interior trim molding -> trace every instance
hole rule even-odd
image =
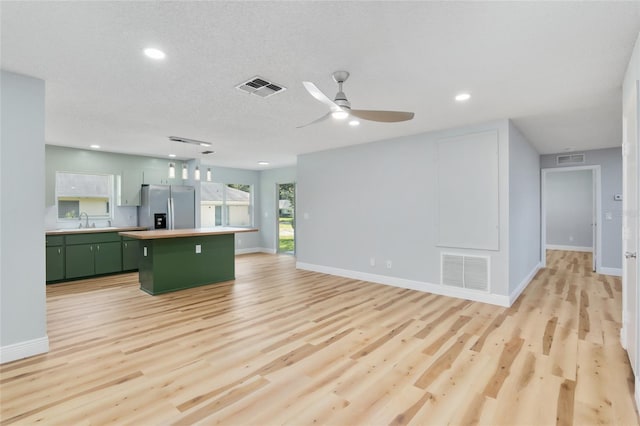
[[[564,245],[555,245],[547,244],[545,249],[552,250],[563,250],[567,251],[588,252],[593,252],[593,248],[591,247],[574,246]]]
[[[261,247],[255,247],[253,248],[235,249],[235,255],[249,254],[254,253],[259,253],[276,254],[276,250],[274,249],[265,248]]]
[[[44,336],[44,337],[16,343],[0,347],[0,364],[2,364],[21,359],[48,352],[49,350],[49,341],[48,336]]]
[[[640,408],[640,377],[636,376],[635,377],[635,392],[634,394],[635,398],[636,408],[637,410],[639,406]]]
[[[620,330],[620,342],[623,349],[627,350],[627,344],[626,331],[624,323],[624,321],[623,320],[623,324]]]
[[[440,295],[450,297],[480,302],[505,307],[509,307],[509,297],[493,294],[486,292],[458,288],[437,284],[400,278],[338,268],[301,262],[297,262],[295,268],[316,272],[375,283]]]
[[[509,295],[509,306],[511,306],[517,299],[526,288],[533,279],[537,273],[542,267],[542,263],[538,262],[530,272],[520,283],[516,289]]]
[[[622,274],[622,268],[617,268],[601,267],[597,272],[597,273],[605,275],[620,276],[621,278]]]

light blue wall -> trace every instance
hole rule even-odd
[[[622,268],[622,201],[614,201],[614,194],[622,194],[622,155],[621,148],[609,148],[596,150],[582,151],[585,155],[585,165],[600,165],[601,171],[601,200],[602,204],[600,221],[602,237],[601,258],[602,267],[609,268]],[[558,154],[550,154],[540,156],[540,165],[541,169],[561,167],[556,164],[556,158]],[[609,213],[612,219],[607,219]]]
[[[0,169],[0,352],[2,361],[10,361],[15,356],[24,357],[49,350],[46,332],[45,255],[43,215],[44,205],[44,165],[45,81],[1,70],[0,79],[1,116]],[[26,345],[19,350],[15,346]]]
[[[297,175],[297,258],[300,263],[354,272],[393,277],[424,283],[440,284],[440,256],[443,251],[489,256],[491,263],[491,293],[504,296],[509,294],[508,261],[509,236],[508,231],[508,123],[506,119],[494,122],[437,132],[427,133],[298,156]],[[497,251],[448,249],[437,246],[436,218],[437,186],[436,148],[438,139],[498,129],[499,146],[500,247]],[[392,260],[392,269],[386,269],[386,260]],[[376,266],[370,266],[370,258],[375,258]]]
[[[260,172],[260,186],[261,212],[261,248],[269,252],[277,252],[277,234],[276,230],[278,225],[277,209],[278,203],[277,184],[292,183],[296,183],[296,167],[283,168],[266,170]]]
[[[531,274],[540,263],[540,162],[538,153],[515,126],[509,121],[509,282],[510,292],[516,290]]]
[[[593,231],[592,227],[593,217],[593,170],[577,170],[572,171],[553,173],[547,173],[545,179],[546,240],[547,246],[567,246],[585,249],[593,247]]]

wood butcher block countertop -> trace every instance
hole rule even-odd
[[[146,229],[145,227],[133,226],[129,226],[127,227],[112,227],[90,228],[81,228],[65,229],[49,230],[45,232],[45,235],[69,235],[73,234],[94,233],[116,232],[127,231],[137,231]]]
[[[216,227],[214,228],[198,228],[182,229],[166,230],[162,229],[158,230],[120,232],[120,235],[132,238],[144,240],[149,239],[161,239],[187,237],[200,236],[208,236],[230,234],[249,232],[257,232],[258,228],[246,228],[224,227]]]

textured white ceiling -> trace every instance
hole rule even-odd
[[[640,25],[640,2],[287,2],[1,2],[1,62],[2,68],[46,80],[46,143],[85,148],[94,142],[109,151],[160,156],[173,152],[184,158],[198,157],[197,148],[168,141],[167,136],[173,135],[212,142],[216,154],[201,159],[210,165],[258,169],[257,160],[271,161],[270,168],[294,164],[297,154],[510,117],[541,153],[619,146],[621,142],[621,83]],[[324,114],[327,109],[304,90],[301,81],[312,81],[331,98],[337,91],[330,74],[340,68],[352,72],[344,88],[354,108],[415,111],[414,121],[387,124],[364,122],[357,129],[331,120],[302,129],[295,128]],[[256,74],[288,87],[284,93],[265,99],[240,92],[233,87]],[[141,54],[148,45],[165,50],[168,59],[156,63]],[[467,104],[456,104],[452,97],[460,91],[469,91],[473,97]]]

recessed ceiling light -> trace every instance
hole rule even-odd
[[[351,120],[350,122],[349,120],[349,125],[353,127],[359,126],[360,124],[361,123],[357,120]]]
[[[162,51],[158,49],[152,48],[147,48],[145,49],[144,50],[144,54],[148,57],[157,60],[161,60],[165,58],[166,54]]]
[[[259,161],[258,164],[259,165],[265,166],[270,164],[269,162],[265,161]]]
[[[94,144],[93,144],[89,146],[91,147],[89,148],[96,149],[100,149],[100,145]]]
[[[332,112],[332,117],[336,119],[342,120],[347,118],[350,115],[345,111],[336,111]]]
[[[168,157],[173,158],[177,157],[176,156],[176,154],[168,154]]]
[[[469,93],[461,93],[455,96],[455,100],[459,102],[463,102],[469,100],[471,96]]]

